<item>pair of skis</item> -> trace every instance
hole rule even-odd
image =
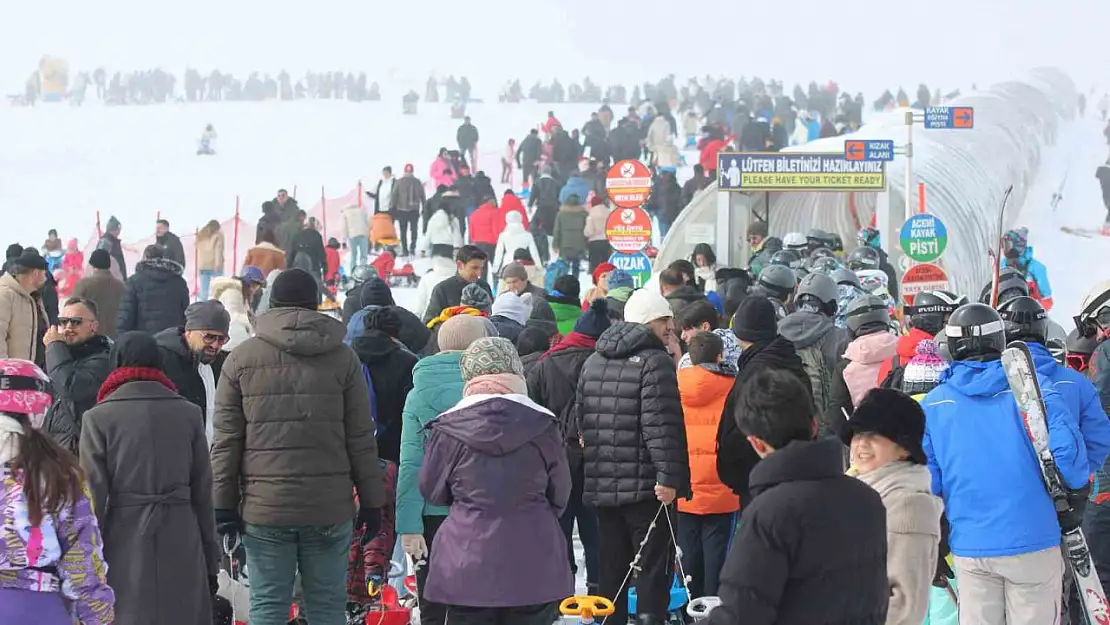
[[[1074,514],[1068,499],[1068,488],[1064,483],[1051,452],[1049,441],[1046,411],[1033,360],[1027,345],[1021,341],[1012,341],[1002,353],[1003,368],[1040,466],[1042,478],[1058,515]],[[1110,625],[1110,607],[1094,566],[1087,541],[1081,529],[1077,527],[1062,533],[1064,557],[1074,577],[1077,590],[1089,625]]]

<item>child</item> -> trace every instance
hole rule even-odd
[[[706,625],[758,624],[847,623],[882,625],[886,616],[890,590],[887,574],[886,513],[880,497],[873,489],[843,473],[842,443],[834,439],[814,440],[815,426],[809,392],[795,372],[765,367],[743,383],[732,416],[754,450],[762,459],[749,474],[752,502],[745,510],[722,572],[719,595],[723,603],[711,612]]]
[[[378,535],[371,537],[366,537],[356,520],[350,547],[347,578],[348,608],[349,613],[356,609],[364,609],[374,608],[380,605],[380,593],[383,586],[389,582],[389,573],[392,566],[391,561],[396,539],[395,530],[395,498],[398,466],[393,462],[386,460],[379,460],[383,470],[387,504],[382,509],[381,526]],[[374,596],[370,595],[371,586],[374,590]],[[355,505],[357,511],[358,503],[356,494]]]
[[[516,153],[516,140],[510,137],[505,151],[501,158],[502,169],[501,180],[501,184],[512,184],[513,165]]]
[[[735,380],[733,367],[722,367],[724,343],[720,337],[710,331],[701,331],[691,338],[687,347],[692,366],[678,371],[678,381],[689,451],[693,498],[678,500],[678,539],[681,547],[684,572],[691,577],[690,590],[694,597],[718,595],[719,578],[732,533],[735,514],[739,509],[739,497],[720,481],[717,473],[716,436],[727,396]]]
[[[78,239],[70,239],[67,244],[65,254],[62,260],[61,267],[55,276],[58,282],[58,292],[60,296],[67,297],[72,293],[77,283],[82,279],[84,271],[84,256],[78,247]]]
[[[335,286],[337,280],[339,276],[340,260],[339,252],[340,244],[336,238],[332,237],[328,241],[325,251],[326,264],[324,277],[325,283],[329,286]]]

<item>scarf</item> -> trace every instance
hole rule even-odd
[[[4,414],[0,414],[0,464],[10,462],[15,458],[19,450],[20,438],[24,433],[23,425],[18,419]]]
[[[103,402],[114,392],[126,383],[136,381],[150,381],[157,382],[174,392],[178,392],[175,386],[163,372],[157,369],[145,367],[120,367],[111,372],[102,385],[97,395],[97,403]]]
[[[466,315],[488,317],[488,313],[483,312],[474,307],[461,305],[443,309],[439,315],[432,319],[426,324],[429,329],[433,329],[450,318],[459,315]]]
[[[565,336],[540,357],[540,361],[555,352],[561,351],[570,348],[582,348],[592,350],[596,348],[597,339],[581,333],[575,332],[571,332]]]
[[[523,377],[510,373],[500,373],[477,376],[466,382],[463,389],[463,397],[481,394],[499,395],[516,394],[527,395],[527,386]]]

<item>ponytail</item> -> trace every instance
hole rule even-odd
[[[29,521],[32,526],[40,525],[45,515],[55,513],[68,505],[73,506],[81,496],[83,475],[76,456],[57,443],[49,436],[34,427],[24,415],[18,415],[23,428],[23,436],[16,456],[12,463],[13,469],[22,473],[23,489],[27,503]]]

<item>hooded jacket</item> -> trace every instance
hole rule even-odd
[[[341,232],[342,240],[346,241],[356,237],[369,237],[370,229],[370,219],[368,213],[364,207],[359,205],[354,205],[346,207],[342,212]]]
[[[75,285],[72,296],[91,299],[97,306],[97,319],[101,332],[110,338],[114,338],[119,305],[125,288],[124,283],[113,275],[110,270],[93,269]]]
[[[731,513],[739,510],[739,497],[720,481],[717,469],[717,434],[728,394],[734,384],[735,376],[732,369],[716,366],[699,365],[680,370],[677,375],[688,447],[691,482],[692,498],[678,501],[679,512],[702,515]]]
[[[815,411],[826,415],[833,405],[831,400],[832,390],[837,376],[838,364],[849,342],[847,331],[834,325],[832,319],[822,314],[803,310],[799,310],[789,314],[779,322],[779,333],[785,338],[793,343],[797,352],[807,364],[807,373],[810,379],[807,386],[812,389],[815,401]],[[836,435],[835,424],[823,418],[819,428],[819,436]]]
[[[549,294],[546,299],[554,314],[559,333],[565,336],[573,332],[575,324],[582,315],[583,311],[576,299],[569,297]]]
[[[451,605],[475,605],[483,607],[507,607],[557,602],[573,593],[574,584],[567,558],[549,557],[566,549],[566,543],[558,521],[572,492],[570,475],[555,416],[523,395],[475,395],[466,397],[427,426],[431,433],[420,477],[420,490],[429,503],[451,507],[447,518],[436,533],[425,594],[428,600]]]
[[[1021,272],[1030,284],[1031,295],[1038,300],[1046,310],[1051,310],[1053,302],[1053,292],[1048,277],[1047,270],[1043,263],[1033,257],[1033,246],[1029,245],[1015,263],[1004,256],[1001,258],[1000,265],[1002,269],[1012,266]]]
[[[456,249],[462,247],[463,241],[458,219],[448,211],[448,207],[442,206],[435,211],[427,222],[423,238],[425,249],[430,252],[434,245],[449,246]]]
[[[313,228],[307,227],[299,230],[292,239],[291,246],[287,253],[286,261],[288,267],[304,267],[303,260],[298,261],[299,256],[304,255],[311,259],[314,272],[322,275],[327,267],[327,255],[321,233]]]
[[[134,275],[127,279],[117,315],[116,334],[137,330],[155,334],[169,328],[183,326],[185,321],[184,312],[191,300],[188,286],[182,276],[182,267],[169,259],[155,259],[138,262]]]
[[[229,352],[252,336],[254,332],[252,314],[242,292],[242,282],[236,278],[221,277],[212,279],[210,287],[210,298],[221,302],[230,315],[229,341],[222,347],[223,351]]]
[[[858,337],[848,345],[844,357],[847,361],[841,379],[849,392],[852,406],[857,406],[866,393],[877,386],[877,372],[884,362],[889,362],[896,350],[900,338],[888,332],[879,332]]]
[[[606,229],[606,225],[610,212],[609,207],[602,203],[589,207],[586,223],[584,227],[584,234],[589,242],[602,241],[607,241]]]
[[[941,383],[921,401],[927,417],[923,446],[932,476],[932,492],[944,499],[946,516],[951,526],[949,544],[954,556],[976,558],[1021,555],[1060,545],[1060,529],[1052,501],[1045,489],[1038,464],[999,359],[987,362],[956,361],[941,375]],[[1039,376],[1044,401],[1050,449],[1066,486],[1079,489],[1088,482],[1090,465],[1079,429],[1063,398],[1049,379]]]
[[[165,250],[165,258],[174,261],[184,268],[187,264],[183,247],[179,237],[174,233],[167,231],[165,235],[155,238],[156,243]]]
[[[248,523],[262,525],[332,525],[351,520],[355,513],[351,492],[355,488],[362,505],[380,509],[385,503],[382,468],[379,462],[367,384],[358,356],[343,343],[344,327],[340,321],[318,312],[292,308],[273,308],[257,318],[257,334],[230,354],[221,371],[217,392],[212,459],[216,510],[236,510],[242,504],[242,518]]]
[[[681,415],[681,405],[674,362],[663,344],[646,325],[622,322],[613,325],[599,337],[595,351],[586,361],[579,379],[576,398],[579,423],[584,441],[585,479],[583,497],[585,502],[598,507],[615,507],[655,500],[654,487],[658,484],[674,488],[680,498],[690,495],[690,473],[685,430]]]
[[[38,334],[40,325],[45,328],[47,315],[41,297],[34,293],[28,293],[10,273],[4,273],[0,278],[0,357],[24,359],[40,363],[42,344]]]
[[[355,297],[362,297],[363,307],[356,310],[347,323],[347,332],[344,340],[349,346],[355,338],[365,335],[366,330],[364,319],[372,306],[392,306],[401,320],[401,328],[399,338],[403,345],[411,352],[415,354],[422,350],[429,340],[430,331],[420,318],[404,307],[396,306],[391,293],[387,290],[378,293],[367,295],[365,285]]]
[[[1050,380],[1067,405],[1069,414],[1075,417],[1087,453],[1089,465],[1089,473],[1093,474],[1100,470],[1110,454],[1110,422],[1099,399],[1099,395],[1093,384],[1081,373],[1059,364],[1045,346],[1039,343],[1029,342],[1027,344],[1033,357],[1035,366],[1039,374]]]
[[[539,259],[540,255],[533,236],[527,229],[519,213],[514,210],[505,214],[505,222],[503,231],[498,235],[492,266],[495,272],[499,272],[504,265],[511,261],[517,249],[527,249],[533,259]]]
[[[361,361],[368,369],[375,392],[376,435],[379,457],[399,464],[402,423],[402,414],[406,397],[413,387],[413,369],[419,359],[401,343],[379,330],[371,330],[351,342],[351,346]]]
[[[742,622],[746,625],[884,625],[888,609],[890,586],[887,575],[887,543],[886,512],[879,495],[870,487],[842,473],[842,444],[834,440],[794,441],[763,459],[751,472],[752,505],[746,507],[722,570],[719,594],[722,604],[712,611],[705,622],[709,625],[728,625]]]
[[[428,311],[432,293],[439,284],[445,280],[457,275],[457,269],[455,261],[446,257],[432,256],[431,261],[431,270],[422,276],[418,285],[411,309],[421,318],[421,324],[426,324],[429,319],[437,315],[442,309],[434,311],[428,319],[424,318]]]
[[[402,416],[403,420],[397,490],[396,515],[396,529],[398,534],[422,534],[424,530],[423,516],[445,516],[449,513],[446,504],[438,505],[425,501],[418,487],[418,477],[424,462],[426,447],[430,433],[426,428],[428,424],[461,400],[463,385],[460,364],[462,351],[450,351],[436,354],[420,360],[413,369],[413,389],[406,397]]]
[[[555,215],[552,246],[556,250],[561,258],[567,260],[584,258],[587,252],[587,240],[585,234],[585,227],[587,219],[587,211],[584,206],[564,204]]]
[[[103,335],[95,335],[84,343],[72,347],[61,341],[55,341],[46,347],[46,373],[50,376],[55,392],[54,402],[42,425],[42,430],[51,435],[55,441],[73,453],[77,453],[84,413],[96,405],[98,390],[113,368],[109,361],[111,341]]]
[[[524,229],[528,231],[529,225],[529,219],[524,205],[518,197],[512,193],[507,193],[502,196],[500,208],[503,216],[503,220],[507,221],[510,214],[514,212],[520,214],[522,224]]]
[[[280,248],[268,242],[261,242],[248,250],[244,263],[245,266],[253,266],[257,267],[262,271],[263,275],[269,276],[272,271],[277,270],[283,270],[287,268],[285,252]]]

